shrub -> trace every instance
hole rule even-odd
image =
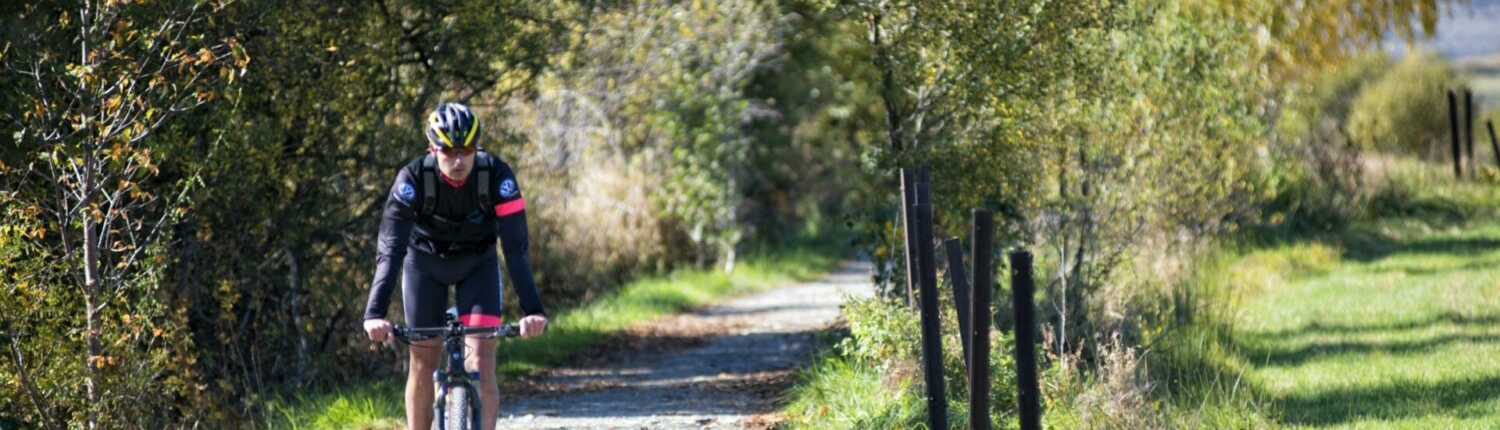
[[[1360,55],[1342,67],[1322,73],[1311,79],[1308,85],[1291,98],[1292,102],[1282,121],[1283,130],[1290,136],[1301,136],[1317,133],[1327,120],[1341,127],[1348,122],[1352,105],[1367,85],[1384,77],[1394,66],[1393,60],[1384,51]]]
[[[1442,157],[1448,125],[1448,111],[1446,91],[1459,83],[1453,68],[1448,61],[1436,53],[1418,51],[1409,54],[1397,63],[1391,71],[1363,89],[1350,108],[1347,132],[1353,143],[1364,148],[1421,155],[1431,158]]]
[[[853,300],[843,309],[852,336],[839,345],[839,351],[859,365],[873,368],[885,378],[884,385],[899,395],[924,399],[921,353],[920,321],[916,312],[899,300]],[[969,412],[966,367],[958,334],[958,325],[951,301],[945,301],[941,318],[946,396],[950,413],[948,420],[951,428],[966,428]],[[1005,428],[1013,422],[1017,405],[1013,339],[1009,333],[991,331],[990,376],[989,385],[991,401],[988,413],[993,423],[1002,423],[996,428]],[[926,421],[925,411],[917,416],[906,416],[907,421],[899,428],[910,428]],[[902,390],[918,390],[914,394]],[[899,409],[888,413],[900,413]]]

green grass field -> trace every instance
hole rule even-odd
[[[1500,428],[1500,222],[1433,230],[1418,222],[1380,222],[1345,234],[1359,237],[1360,248],[1337,249],[1342,257],[1323,267],[1305,267],[1288,275],[1282,285],[1271,285],[1246,297],[1235,324],[1234,342],[1248,367],[1248,381],[1259,387],[1280,412],[1281,422],[1292,427],[1325,428]]]
[[[1415,167],[1410,161],[1398,182],[1403,201],[1372,212],[1386,216],[1356,221],[1332,231],[1282,237],[1276,244],[1243,252],[1215,275],[1236,286],[1231,315],[1219,318],[1227,323],[1225,368],[1243,377],[1246,387],[1268,406],[1257,412],[1289,428],[1348,428],[1411,429],[1500,428],[1500,220],[1494,211],[1500,207],[1500,186],[1486,182],[1454,182],[1435,166]]]

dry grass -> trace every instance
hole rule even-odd
[[[650,153],[630,155],[619,149],[620,135],[584,93],[558,93],[530,101],[515,101],[505,107],[506,128],[524,137],[517,149],[505,155],[523,179],[534,239],[533,244],[539,278],[549,293],[588,301],[609,287],[642,272],[667,268],[655,266],[671,259],[669,255],[673,238],[660,211],[653,207],[653,191],[662,189],[662,176],[651,171],[652,160]]]

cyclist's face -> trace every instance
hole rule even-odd
[[[430,150],[437,159],[440,170],[448,177],[457,180],[466,179],[472,168],[473,162],[475,156],[476,148],[472,146],[463,148],[431,147]]]

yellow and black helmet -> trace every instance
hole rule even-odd
[[[453,148],[471,147],[475,144],[475,140],[480,131],[479,122],[469,107],[459,103],[443,103],[433,110],[428,117],[425,133],[430,145],[440,148],[446,147]]]

